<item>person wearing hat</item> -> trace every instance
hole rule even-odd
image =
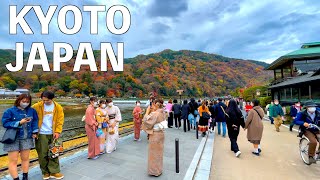
[[[320,132],[318,129],[314,128],[309,128],[309,124],[314,124],[318,126],[320,126],[320,111],[316,109],[317,105],[312,101],[309,101],[305,103],[306,110],[303,111],[297,114],[297,116],[294,121],[295,125],[300,125],[300,128],[303,133],[309,140],[310,141],[309,146],[308,152],[309,158],[309,163],[316,163],[316,161],[314,158],[316,151],[317,144],[318,140],[316,139],[320,139]],[[320,153],[320,149],[319,148],[317,153]]]
[[[290,129],[288,130],[292,131],[294,124],[294,120],[299,112],[301,111],[301,105],[299,101],[296,101],[295,104],[290,107],[290,116],[291,116],[293,120],[290,125]]]

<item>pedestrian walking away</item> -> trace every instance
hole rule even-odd
[[[263,109],[259,106],[259,100],[254,100],[256,99],[252,100],[251,104],[253,107],[253,109],[248,112],[248,114],[247,118],[245,122],[245,129],[247,129],[247,137],[248,141],[252,143],[254,148],[253,152],[251,152],[255,155],[259,156],[261,152],[261,147],[260,145],[262,137],[263,131],[263,122],[264,113]]]
[[[233,151],[234,152],[236,157],[239,157],[241,153],[241,152],[237,143],[237,139],[239,134],[240,129],[240,125],[243,129],[245,126],[244,118],[241,111],[238,107],[236,101],[232,99],[231,101],[230,99],[229,105],[226,110],[226,120],[228,132],[229,140],[230,138],[231,147],[231,151]]]

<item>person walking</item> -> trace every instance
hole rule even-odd
[[[189,113],[191,113],[193,115],[194,119],[192,123],[190,122],[194,129],[199,128],[196,125],[196,124],[200,118],[199,116],[198,107],[199,107],[197,102],[196,102],[194,98],[191,98],[189,104],[188,102],[189,106]],[[186,133],[186,122],[184,122],[184,130]]]
[[[164,142],[165,138],[164,134],[164,130],[165,126],[163,124],[167,117],[166,113],[163,109],[163,100],[161,99],[156,99],[156,100],[152,102],[152,107],[148,107],[146,111],[146,115],[144,116],[142,128],[148,135],[148,174],[152,176],[159,176],[162,174],[163,170],[163,160]]]
[[[108,129],[107,138],[106,151],[107,153],[111,153],[116,150],[116,147],[118,143],[119,137],[119,124],[122,120],[122,118],[120,110],[117,106],[114,105],[112,99],[110,99],[110,98],[106,100],[107,106],[107,108],[106,109],[109,116]]]
[[[217,123],[218,135],[220,135],[221,133],[221,127],[222,125],[222,136],[225,137],[226,135],[226,126],[225,109],[228,107],[222,102],[222,98],[218,98],[218,102],[215,106],[215,111],[216,115],[215,118]]]
[[[190,112],[191,114],[190,110],[190,106],[189,108],[188,102],[189,101],[185,100],[184,99],[183,104],[181,108],[181,118],[184,123],[184,131],[185,133],[188,127],[188,131],[190,131],[190,124],[192,124],[192,122],[190,122],[189,117]]]
[[[263,131],[263,123],[264,111],[259,105],[259,100],[254,99],[251,103],[251,106],[253,106],[253,110],[252,108],[248,113],[247,120],[246,118],[245,125],[245,131],[247,128],[247,137],[248,141],[252,143],[254,148],[253,152],[252,153],[257,156],[259,156],[261,152],[261,147],[260,145],[262,137]]]
[[[173,124],[173,114],[172,110],[173,104],[172,103],[172,99],[169,99],[169,100],[165,107],[166,111],[169,113],[168,120],[168,127],[171,128],[172,128]]]
[[[209,126],[210,130],[211,134],[214,130],[214,127],[216,122],[215,121],[215,105],[213,101],[211,101],[209,105],[210,105],[209,108],[209,110],[211,114],[211,118],[210,127]]]
[[[5,111],[2,117],[2,124],[4,128],[9,129],[16,129],[17,132],[16,139],[13,143],[8,143],[2,142],[4,143],[3,150],[8,153],[9,164],[8,165],[9,173],[14,180],[19,180],[17,165],[19,154],[21,159],[21,164],[23,175],[23,180],[28,180],[29,160],[30,149],[34,147],[34,141],[33,139],[37,138],[37,134],[39,130],[38,127],[38,117],[37,113],[34,109],[30,107],[32,102],[31,96],[27,94],[21,94],[15,101],[14,106],[10,108]]]
[[[100,146],[100,141],[96,134],[99,124],[96,119],[97,115],[95,108],[98,106],[98,101],[96,97],[91,97],[90,99],[90,103],[87,108],[86,110],[85,117],[85,124],[86,122],[85,128],[88,139],[88,159],[92,159],[94,160],[98,158],[101,151]]]
[[[104,100],[100,100],[99,102],[99,106],[100,107],[96,108],[95,114],[95,118],[98,123],[98,129],[102,129],[101,130],[103,133],[98,137],[100,142],[100,154],[105,154],[106,135],[107,131],[107,123],[109,119],[106,109],[106,102]]]
[[[239,134],[240,129],[240,125],[243,129],[245,126],[245,124],[243,115],[240,109],[239,109],[235,100],[232,99],[229,101],[229,105],[226,110],[226,122],[227,124],[228,134],[231,144],[231,151],[233,151],[234,152],[236,157],[239,157],[241,154],[241,152],[237,143],[237,139]]]
[[[320,111],[316,109],[317,105],[312,101],[307,101],[304,105],[307,109],[303,111],[298,113],[297,116],[294,121],[295,124],[300,126],[300,129],[303,134],[307,137],[310,142],[309,143],[308,156],[309,154],[309,163],[316,163],[316,161],[314,158],[316,151],[317,144],[320,139],[320,133],[318,129],[314,128],[310,128],[310,124],[314,124],[320,127]],[[318,155],[320,155],[320,146],[318,149]]]
[[[273,118],[274,120],[274,124],[277,132],[280,132],[280,128],[279,128],[281,125],[283,121],[284,117],[284,113],[282,108],[277,99],[274,100],[274,105],[270,108],[272,109],[270,113],[270,114]]]
[[[141,105],[140,101],[136,101],[136,105],[134,109],[133,110],[132,114],[133,114],[134,130],[134,141],[141,141],[140,136],[141,125],[142,121],[142,117],[143,111],[140,106],[141,106]]]
[[[296,101],[298,102],[294,102],[296,103],[290,107],[290,115],[292,118],[292,122],[291,122],[289,130],[292,131],[294,125],[294,121],[297,115],[301,110],[301,105],[299,101]]]
[[[58,157],[54,158],[49,158],[48,154],[49,150],[49,145],[53,143],[53,141],[59,138],[63,128],[64,120],[64,114],[62,106],[58,103],[53,100],[55,96],[53,92],[49,91],[44,91],[41,95],[41,101],[37,103],[32,106],[36,111],[38,115],[39,120],[38,124],[39,128],[38,138],[36,138],[35,143],[36,150],[38,154],[38,159],[43,176],[43,179],[47,179],[51,178],[58,179],[63,179],[64,175],[60,173],[60,166]]]
[[[201,133],[202,131],[202,136],[203,138],[206,134],[206,131],[208,131],[208,121],[210,118],[211,114],[208,107],[206,105],[206,101],[203,101],[200,107],[198,107],[198,110],[200,117],[198,128]]]
[[[178,103],[177,99],[175,99],[173,100],[174,106],[173,104],[172,110],[174,115],[175,123],[175,128],[178,129],[181,127],[181,105],[179,104]]]
[[[274,124],[274,120],[272,116],[273,112],[273,107],[272,107],[274,104],[273,100],[272,102],[271,100],[270,104],[267,105],[267,108],[268,116],[270,120],[271,124]]]

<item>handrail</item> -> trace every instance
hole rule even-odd
[[[65,149],[63,153],[66,153],[74,150],[77,149],[84,147],[88,145],[87,143],[84,144],[72,147],[68,149]],[[63,141],[63,142],[67,142],[73,140],[83,138],[87,136],[85,133],[84,135],[82,135],[75,137],[64,140]],[[119,126],[119,128],[125,128],[133,125],[133,122],[127,122],[129,123],[124,123]],[[132,130],[128,132],[119,132],[119,136],[126,135],[128,135],[132,133],[134,131]],[[84,128],[85,127],[75,127],[73,128],[68,128],[63,130],[63,132],[72,130]],[[8,170],[8,167],[2,167],[4,168],[0,168],[0,172],[2,172]],[[30,161],[31,163],[36,161],[39,159],[37,158],[33,158],[35,159],[30,159]],[[9,155],[6,153],[1,155],[0,156],[1,157],[3,157]],[[21,164],[18,164],[18,166],[21,166]],[[31,150],[35,149],[36,148],[32,148]]]

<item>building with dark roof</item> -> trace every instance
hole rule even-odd
[[[302,45],[300,49],[297,50],[280,57],[268,66],[266,70],[274,70],[274,80],[270,83],[269,89],[271,92],[272,99],[278,99],[283,104],[291,104],[297,101],[304,102],[311,99],[320,105],[320,42],[315,42],[311,43],[306,43]]]

